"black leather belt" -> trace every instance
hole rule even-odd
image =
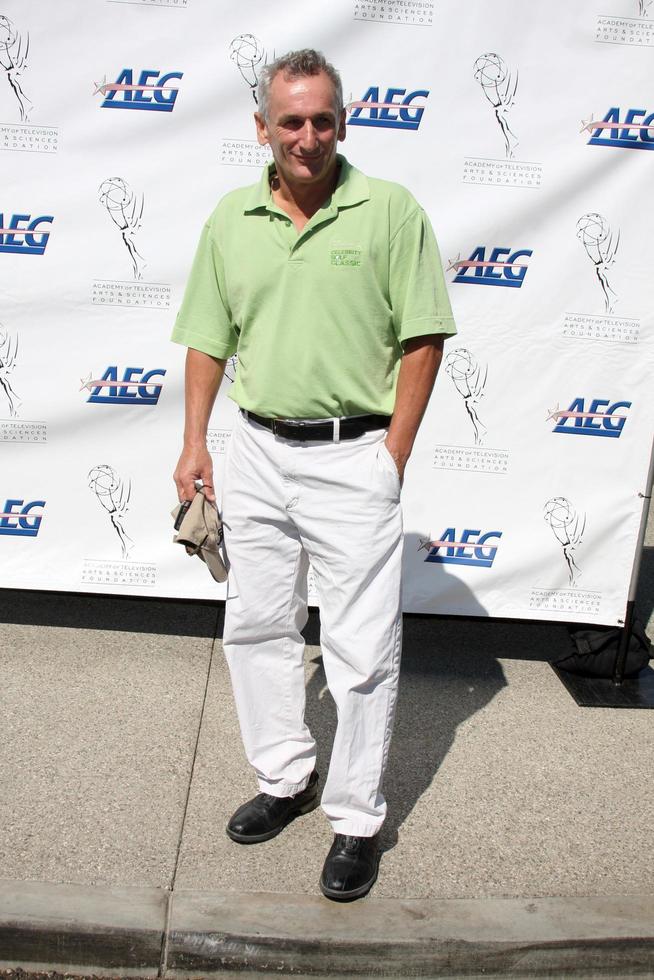
[[[367,431],[389,427],[391,416],[373,414],[343,418],[336,420],[323,420],[319,421],[295,419],[273,419],[260,416],[250,411],[245,411],[245,417],[269,429],[277,436],[288,439],[302,441],[318,440],[329,441],[335,441],[355,438]]]

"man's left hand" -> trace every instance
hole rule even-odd
[[[389,430],[385,440],[386,448],[394,460],[402,485],[405,467],[413,447],[417,431],[427,405],[441,360],[444,336],[438,334],[417,337],[406,341],[398,378],[396,400]]]
[[[396,466],[400,481],[401,487],[403,484],[405,468],[409,457],[409,452],[404,452],[398,448],[393,448],[386,438],[385,443],[386,447]]]

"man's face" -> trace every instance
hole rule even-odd
[[[325,73],[288,79],[280,71],[271,82],[269,95],[268,122],[257,112],[255,118],[259,144],[270,144],[279,176],[290,186],[301,186],[319,182],[328,176],[334,165],[337,143],[345,138],[345,109],[337,119],[334,107],[334,92],[332,82]]]

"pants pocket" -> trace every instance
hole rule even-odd
[[[389,475],[392,487],[395,494],[399,496],[401,489],[401,483],[399,473],[396,464],[387,447],[383,439],[377,446],[377,459],[381,468]]]

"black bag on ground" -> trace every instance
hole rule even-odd
[[[612,678],[620,641],[623,630],[614,626],[603,629],[596,628],[571,630],[570,636],[574,653],[553,662],[557,667],[571,673],[589,677]],[[634,676],[648,664],[651,657],[651,643],[640,620],[634,618],[623,676],[628,677]]]

